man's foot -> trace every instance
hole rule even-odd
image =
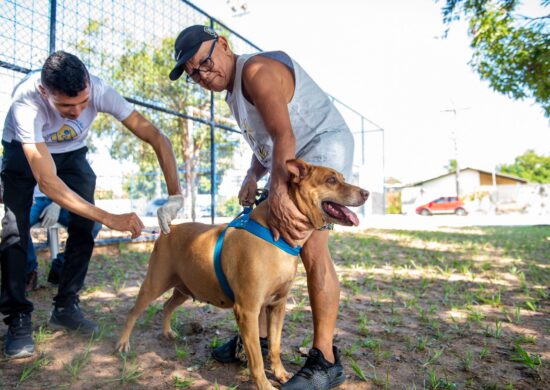
[[[76,331],[83,335],[89,336],[98,332],[99,328],[95,322],[85,319],[82,312],[77,304],[66,307],[55,307],[52,313],[48,324],[54,328]]]
[[[326,360],[322,352],[318,348],[313,348],[309,351],[309,355],[303,367],[287,382],[282,385],[282,390],[326,390],[331,389],[340,385],[347,379],[341,363],[339,353],[337,348],[333,346],[333,350],[335,358],[335,363],[331,363]]]
[[[35,348],[32,336],[32,330],[31,313],[19,313],[12,319],[8,325],[8,330],[5,338],[4,353],[7,358],[14,359],[27,357],[33,355]]]
[[[247,362],[246,354],[243,343],[241,337],[237,334],[224,344],[212,349],[212,357],[219,362],[224,363],[243,362],[243,363]],[[268,342],[267,338],[260,337],[260,343],[262,355],[265,359],[268,355]]]
[[[26,292],[36,290],[37,288],[37,271],[36,269],[26,275],[26,286],[25,290]]]
[[[60,276],[60,272],[57,271],[52,268],[54,267],[51,267],[49,272],[48,275],[47,281],[51,284],[56,286],[59,284]]]

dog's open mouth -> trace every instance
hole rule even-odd
[[[359,226],[359,220],[356,214],[344,206],[330,201],[325,201],[321,203],[323,211],[340,224],[348,226]]]

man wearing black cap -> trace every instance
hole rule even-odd
[[[111,87],[99,78],[89,74],[84,64],[77,56],[59,50],[47,58],[40,72],[32,72],[15,87],[12,96],[12,102],[5,121],[2,138],[3,154],[1,176],[6,214],[2,221],[0,250],[1,276],[0,310],[8,327],[4,343],[4,354],[9,358],[20,358],[32,355],[35,349],[33,341],[31,315],[34,306],[25,296],[25,275],[29,237],[29,218],[34,189],[37,183],[41,191],[60,206],[70,211],[65,257],[60,277],[58,290],[48,325],[90,335],[98,330],[97,324],[84,316],[79,305],[79,292],[83,285],[94,246],[93,228],[95,220],[115,230],[131,232],[133,239],[141,234],[143,223],[135,213],[113,214],[94,206],[96,176],[86,158],[87,151],[86,140],[91,126],[98,112],[109,113],[121,122],[136,136],[153,147],[163,171],[170,196],[168,201],[158,213],[160,226],[165,233],[169,231],[169,224],[183,204],[174,155],[169,139]]]
[[[176,65],[169,75],[175,81],[185,72],[187,82],[196,83],[209,91],[227,91],[227,102],[254,154],[239,194],[241,205],[253,204],[259,178],[270,172],[268,205],[270,210],[268,224],[276,240],[280,237],[295,247],[296,240],[304,238],[310,222],[299,211],[288,196],[286,160],[300,158],[309,163],[331,167],[349,178],[352,166],[354,145],[351,132],[328,97],[296,62],[285,53],[280,51],[241,55],[233,53],[226,39],[205,26],[196,25],[187,28],[180,33],[175,42]],[[340,385],[346,378],[339,357],[338,349],[332,345],[339,303],[339,284],[328,246],[328,230],[324,229],[313,233],[302,249],[301,256],[307,275],[308,288],[314,323],[314,341],[306,363],[293,378],[283,385],[283,389],[329,389]],[[224,345],[213,350],[213,357],[222,362],[236,361],[241,341],[237,335]],[[264,312],[260,318],[260,336],[267,336]],[[265,338],[261,343],[266,348]]]

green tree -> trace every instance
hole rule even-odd
[[[77,50],[101,63],[110,75],[111,80],[107,79],[121,94],[142,102],[153,104],[174,112],[209,120],[210,106],[210,94],[198,86],[169,80],[168,75],[173,66],[173,38],[165,38],[160,42],[135,43],[129,38],[124,45],[127,49],[115,60],[106,58],[99,37],[103,23],[92,20],[85,31],[87,38],[77,44]],[[178,116],[138,106],[137,109],[168,136],[172,143],[183,179],[184,194],[194,220],[197,187],[204,191],[210,191],[210,126]],[[132,162],[139,166],[141,174],[128,179],[125,185],[126,189],[140,190],[148,197],[152,197],[158,189],[156,183],[159,179],[152,173],[160,171],[156,155],[150,146],[141,141],[108,115],[100,115],[95,122],[90,140],[92,144],[99,138],[110,140],[110,154],[116,160]],[[231,166],[233,152],[237,143],[230,141],[231,136],[227,131],[216,129],[215,138],[217,158],[216,175],[221,178],[225,170]],[[226,122],[230,114],[221,94],[215,94],[215,112],[216,122]]]
[[[505,164],[499,166],[498,170],[503,173],[514,175],[529,180],[530,182],[543,183],[550,183],[550,156],[537,155],[533,150],[528,150],[523,154],[515,158],[515,162],[509,165]]]
[[[546,117],[550,117],[550,31],[548,23],[550,14],[542,16],[531,16],[521,15],[518,10],[520,0],[445,0],[442,10],[443,20],[450,27],[453,22],[462,18],[468,21],[473,53],[470,64],[483,80],[487,80],[493,89],[514,99],[532,98],[542,106]],[[541,4],[544,8],[550,4],[550,0],[541,0]]]
[[[240,204],[237,196],[235,196],[228,199],[218,207],[218,215],[221,216],[235,216],[242,210],[242,206]]]
[[[455,172],[457,168],[457,160],[455,159],[450,159],[448,163],[444,168],[449,172]]]

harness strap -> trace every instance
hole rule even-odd
[[[214,265],[215,273],[219,283],[222,288],[224,292],[233,302],[235,301],[234,294],[226,278],[222,268],[221,261],[221,251],[223,244],[224,237],[227,230],[227,227],[223,229],[223,230],[217,240],[214,251]]]
[[[281,238],[280,240],[275,241],[270,230],[250,218],[251,207],[246,207],[233,221],[229,223],[227,227],[223,229],[216,242],[214,250],[214,269],[219,283],[224,292],[233,302],[235,301],[234,294],[223,272],[221,261],[221,252],[225,235],[227,228],[232,227],[239,229],[243,229],[275,246],[289,254],[295,256],[299,255],[301,248],[300,246],[294,248]]]

